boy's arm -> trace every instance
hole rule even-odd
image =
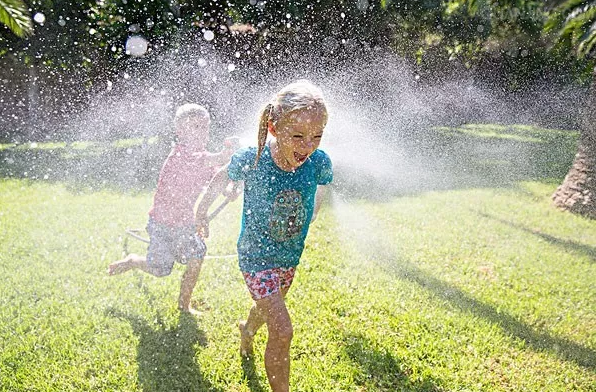
[[[327,194],[327,186],[323,185],[319,185],[318,184],[317,189],[315,196],[315,202],[313,214],[310,222],[314,222],[321,207],[321,205],[325,198]]]
[[[220,194],[224,191],[230,180],[227,173],[227,165],[219,170],[209,184],[197,207],[195,218],[195,223],[197,227],[197,233],[204,238],[208,238],[209,234],[208,219],[208,212],[209,208]]]
[[[228,163],[232,154],[233,154],[233,151],[229,152],[225,149],[220,152],[216,153],[208,153],[205,157],[205,161],[208,167],[215,167],[223,165]]]
[[[235,137],[229,137],[224,140],[224,147],[222,151],[218,153],[208,153],[205,158],[208,166],[220,166],[228,163],[230,159],[234,152],[238,149],[240,145],[239,138]]]

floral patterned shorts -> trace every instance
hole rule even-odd
[[[295,267],[285,268],[280,267],[256,272],[243,272],[244,279],[251,295],[254,300],[262,299],[278,292],[282,289],[288,288],[291,286],[295,273]]]

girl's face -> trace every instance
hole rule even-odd
[[[272,144],[272,156],[276,164],[282,169],[288,171],[293,171],[303,164],[306,160],[318,147],[320,143],[326,123],[326,116],[321,111],[305,109],[301,109],[289,113],[285,115],[274,125],[270,123],[270,132],[276,138]]]

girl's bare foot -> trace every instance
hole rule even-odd
[[[241,337],[240,348],[240,354],[244,357],[248,357],[253,355],[253,344],[254,334],[247,330],[246,321],[241,321],[238,325],[240,332]]]

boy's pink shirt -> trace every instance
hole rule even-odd
[[[178,227],[195,225],[194,213],[194,207],[198,197],[213,177],[216,168],[208,166],[206,162],[207,153],[204,149],[199,151],[186,145],[177,144],[164,163],[160,173],[153,204],[149,212],[150,217],[156,222],[170,226]]]

